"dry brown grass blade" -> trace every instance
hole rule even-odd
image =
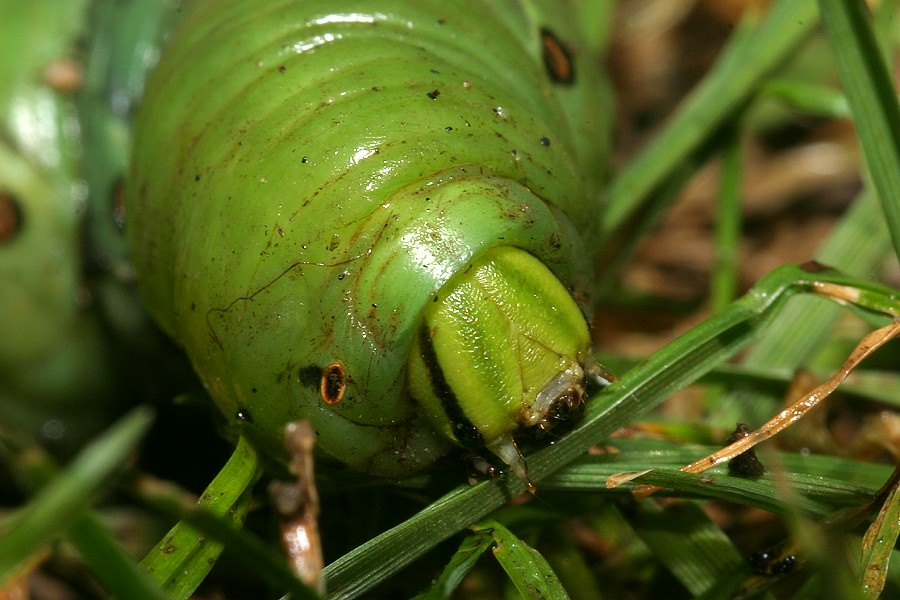
[[[862,361],[887,342],[900,334],[900,320],[895,320],[890,324],[869,333],[862,339],[839,370],[831,377],[804,396],[781,411],[762,426],[731,444],[680,469],[688,473],[700,473],[725,462],[751,449],[761,442],[774,436],[799,420],[831,394]],[[645,473],[617,473],[607,479],[607,487],[611,488],[632,480]],[[639,485],[634,488],[633,492],[636,496],[643,497],[659,490],[659,486]]]

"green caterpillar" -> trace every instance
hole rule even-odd
[[[122,365],[91,290],[82,252],[85,198],[80,159],[83,151],[78,134],[77,113],[74,105],[70,63],[64,59],[79,34],[84,8],[80,3],[34,2],[25,6],[15,2],[0,2],[0,20],[5,24],[0,59],[0,211],[0,429],[25,439],[30,437],[65,455],[94,435],[117,410],[116,394],[122,391]]]
[[[150,80],[135,127],[134,153],[126,188],[126,230],[143,295],[159,324],[182,345],[221,411],[266,448],[279,451],[283,423],[303,417],[313,420],[322,453],[355,469],[386,477],[400,477],[425,469],[455,446],[491,450],[525,480],[525,466],[513,438],[529,430],[545,430],[580,411],[586,379],[596,374],[585,317],[571,296],[588,290],[593,256],[581,237],[595,230],[608,138],[608,100],[595,50],[580,31],[578,7],[535,2],[271,0],[193,3]]]

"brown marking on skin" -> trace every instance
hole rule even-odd
[[[13,239],[22,228],[22,216],[20,204],[14,195],[4,192],[0,192],[0,243],[8,242]]]
[[[343,399],[346,393],[348,379],[345,367],[342,363],[336,361],[329,364],[323,371],[320,381],[320,393],[324,402],[329,405],[334,405],[340,403]]]
[[[553,81],[565,85],[570,85],[574,83],[575,75],[571,55],[569,51],[554,33],[548,29],[542,28],[540,34],[543,60],[549,76]]]

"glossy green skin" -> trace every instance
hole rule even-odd
[[[101,428],[109,415],[117,381],[115,360],[99,314],[91,303],[82,269],[82,217],[85,202],[82,188],[78,184],[78,143],[75,110],[68,98],[43,83],[43,74],[51,62],[65,56],[66,35],[73,35],[77,25],[69,13],[48,17],[60,8],[41,3],[25,7],[4,3],[0,8],[9,42],[30,31],[34,41],[0,57],[0,81],[4,81],[0,102],[0,194],[14,199],[20,218],[15,234],[0,241],[0,429],[40,441],[64,453],[73,450]],[[78,7],[65,7],[75,13]]]
[[[552,22],[541,20],[539,8],[516,3],[272,1],[201,2],[194,6],[150,81],[136,126],[135,151],[128,185],[126,227],[143,293],[158,322],[183,346],[222,411],[268,448],[279,449],[282,424],[304,416],[313,420],[322,452],[356,469],[388,477],[404,476],[426,467],[449,449],[449,441],[431,427],[406,390],[406,360],[422,310],[450,277],[491,246],[516,245],[539,257],[568,287],[583,289],[591,261],[576,231],[592,231],[605,148],[605,93],[585,54],[578,56],[578,86],[562,87],[550,81],[540,60],[539,27],[550,26],[559,36],[574,35],[574,28],[558,21],[573,15],[548,2]],[[320,398],[318,372],[338,360],[350,376],[342,402],[327,406]]]
[[[57,447],[73,448],[99,428],[115,378],[107,353],[108,343],[95,313],[84,302],[79,241],[78,203],[72,192],[71,164],[66,164],[67,145],[55,124],[64,118],[65,111],[50,90],[33,88],[19,92],[15,117],[1,124],[4,140],[23,141],[18,132],[40,130],[35,126],[44,125],[44,139],[34,140],[43,151],[44,163],[21,144],[17,154],[5,143],[0,143],[0,193],[14,197],[21,213],[21,230],[0,245],[0,417],[0,428],[47,441]]]

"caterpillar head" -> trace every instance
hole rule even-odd
[[[421,404],[433,426],[458,445],[475,450],[486,448],[509,466],[517,477],[528,483],[526,465],[516,445],[515,437],[530,430],[549,431],[581,413],[585,398],[585,371],[590,359],[590,338],[585,318],[563,285],[542,262],[524,250],[507,246],[493,248],[448,282],[425,310],[409,359],[409,383],[411,396]]]

